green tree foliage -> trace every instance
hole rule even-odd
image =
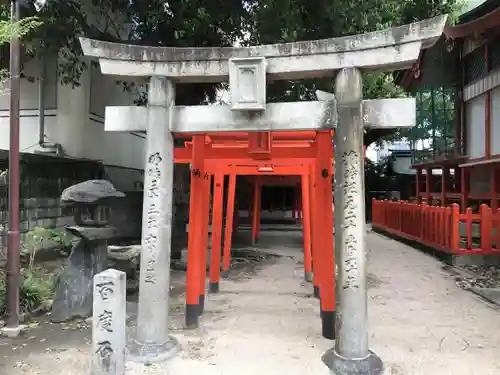
[[[41,22],[35,17],[28,17],[23,19],[19,22],[11,22],[9,12],[5,9],[0,8],[0,48],[4,48],[9,46],[9,43],[12,37],[17,36],[19,39],[31,35],[36,28],[41,27]],[[4,81],[9,77],[9,73],[7,69],[0,69],[0,85],[3,86]],[[0,93],[3,94],[5,90],[3,88]]]
[[[196,0],[133,0],[50,0],[38,16],[43,23],[25,46],[25,58],[31,58],[41,54],[59,54],[59,77],[62,84],[79,85],[82,72],[89,68],[83,59],[78,37],[83,36],[104,40],[144,45],[167,46],[230,46],[243,37],[247,13],[244,3],[231,0],[212,0],[208,1]],[[179,104],[196,104],[208,100],[213,100],[215,96],[215,86],[203,84],[189,85],[185,84],[177,88],[177,100]],[[24,14],[28,17],[30,11],[25,9]]]
[[[415,21],[445,13],[455,12],[462,0],[435,1],[431,0],[313,0],[249,0],[245,1],[223,0],[89,0],[51,0],[39,16],[44,25],[39,27],[30,42],[25,44],[29,57],[37,53],[58,52],[62,58],[59,62],[59,75],[62,83],[77,85],[83,70],[88,68],[81,58],[78,36],[83,35],[111,41],[121,39],[128,43],[163,46],[230,46],[237,42],[243,45],[250,45],[337,37],[381,29]],[[315,89],[332,90],[332,79],[304,81],[280,81],[269,86],[269,100],[277,101],[313,99]],[[392,74],[376,73],[367,75],[365,82],[365,98],[402,96],[403,92],[394,83]],[[215,86],[208,84],[180,85],[177,90],[179,104],[197,104],[201,102],[215,100]],[[99,9],[98,16],[101,26],[97,28],[93,26],[96,16],[90,9],[90,4]],[[374,137],[367,133],[367,144],[383,134],[375,130]],[[117,30],[121,30],[121,38],[117,37]],[[124,35],[123,28],[129,31]]]
[[[462,4],[462,0],[454,0],[438,2],[431,0],[414,0],[410,1],[390,0],[339,0],[335,1],[327,0],[260,0],[254,2],[251,8],[254,22],[251,43],[272,43],[338,37],[382,29],[404,24],[447,13],[451,15],[450,22],[454,22],[456,15]],[[333,79],[322,79],[298,82],[276,82],[269,89],[270,99],[279,100],[305,100],[313,98],[315,89],[332,90]],[[405,95],[402,89],[395,84],[392,73],[372,73],[365,75],[364,90],[365,98],[377,98],[400,97]],[[365,144],[368,145],[382,137],[391,135],[386,130],[370,130],[365,137]],[[397,133],[392,135],[397,137],[401,135]]]

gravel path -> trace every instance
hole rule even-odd
[[[311,297],[312,285],[304,283],[298,234],[280,232],[279,236],[288,246],[275,244],[277,236],[272,239],[274,253],[289,256],[262,263],[253,274],[222,282],[222,293],[209,298],[199,331],[190,332],[182,330],[183,314],[183,296],[173,298],[172,331],[181,343],[183,349],[177,358],[166,364],[145,366],[128,363],[127,375],[145,374],[172,375],[202,374],[207,375],[254,375],[259,373],[273,375],[326,375],[330,373],[321,360],[321,355],[331,346],[331,342],[321,338],[318,301]],[[440,262],[411,248],[376,234],[369,234],[367,243],[369,247],[369,289],[370,345],[383,359],[386,366],[384,375],[487,375],[500,374],[500,313],[473,294],[456,287],[454,277],[442,270]],[[87,367],[89,348],[88,343],[74,341],[62,351],[56,351],[62,344],[50,339],[45,350],[37,349],[21,357],[13,353],[0,368],[0,374],[19,375],[24,374],[53,375],[56,364],[59,372],[71,375],[89,375]]]
[[[369,270],[381,280],[379,286],[370,292],[370,305],[371,347],[385,360],[386,374],[439,375],[491,375],[500,373],[500,314],[495,307],[487,304],[477,296],[456,287],[455,278],[441,269],[442,264],[434,258],[405,245],[377,234],[370,234],[368,243],[371,249]]]

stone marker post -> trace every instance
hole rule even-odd
[[[368,349],[366,260],[365,241],[365,201],[363,185],[364,164],[363,145],[363,135],[364,129],[362,92],[363,88],[361,72],[356,68],[343,68],[337,75],[335,87],[335,96],[337,100],[338,124],[336,132],[335,154],[335,246],[337,257],[337,297],[338,303],[335,326],[336,338],[334,347],[323,356],[323,360],[335,375],[377,375],[382,373],[383,366],[381,359]]]
[[[125,375],[125,370],[126,324],[126,273],[113,269],[109,269],[94,276],[93,299],[92,344],[91,375]]]
[[[150,78],[148,94],[146,161],[144,184],[144,193],[139,294],[137,326],[137,338],[131,343],[130,350],[131,355],[135,361],[153,361],[166,359],[174,355],[178,349],[178,345],[175,339],[168,335],[168,327],[170,276],[171,237],[173,185],[173,157],[174,145],[173,137],[170,131],[170,126],[175,99],[175,85],[165,77],[154,76]]]

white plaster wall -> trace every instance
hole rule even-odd
[[[93,120],[89,119],[87,127],[84,134],[85,152],[86,157],[93,159],[100,160],[107,165],[131,168],[144,169],[145,153],[145,139],[129,133],[111,132],[105,132],[102,120]]]
[[[106,105],[132,105],[136,94],[123,91],[121,87],[115,84],[117,77],[103,76],[98,67],[93,67],[82,74],[80,86],[76,87],[59,85],[57,81],[57,68],[55,62],[47,64],[47,76],[45,82],[47,88],[46,97],[46,106],[45,131],[47,141],[60,144],[66,157],[85,158],[101,161],[105,164],[126,168],[143,169],[145,146],[145,139],[128,133],[104,132],[104,109]],[[21,123],[20,149],[24,152],[33,152],[37,149],[39,128],[38,105],[38,91],[37,84],[22,80],[21,93]],[[8,90],[4,89],[7,93],[0,96],[0,149],[9,150],[9,98]],[[38,76],[38,62],[31,62],[26,68],[27,74]],[[127,180],[119,175],[125,174],[124,169],[118,169],[113,173],[117,179]]]
[[[108,165],[140,169],[143,169],[145,154],[145,135],[117,132],[104,132],[104,115],[106,106],[119,105],[134,105],[135,92],[131,93],[123,90],[121,86],[115,82],[120,78],[101,74],[99,67],[92,66],[89,74],[90,82],[89,109],[87,113],[88,123],[82,138],[85,140],[85,149],[84,153],[86,157],[101,160]]]
[[[139,79],[125,81],[128,83],[134,83],[135,87],[130,91],[125,91],[118,81],[123,81],[126,77],[106,75],[101,74],[99,66],[92,65],[90,72],[90,78],[91,82],[90,91],[90,113],[98,116],[104,118],[105,110],[105,106],[121,106],[134,105],[134,101],[137,97],[140,91],[144,89],[144,87],[140,85],[146,81]]]
[[[38,110],[22,110],[20,120],[20,150],[23,152],[33,152],[36,148],[38,144],[39,121],[38,116]],[[9,132],[9,126],[10,124],[8,111],[0,111],[0,150],[8,150],[10,145]],[[47,110],[46,113],[45,123],[46,133],[53,134],[58,133],[56,132],[57,124],[56,110]]]
[[[30,77],[34,77],[35,81],[31,82],[27,79],[21,79],[20,122],[20,149],[25,152],[29,152],[35,149],[38,143],[38,128],[39,124],[38,109],[38,86],[39,66],[38,61],[32,60],[24,66],[24,74]],[[57,68],[53,60],[47,62],[45,85],[45,122],[46,132],[50,137],[57,136]],[[8,150],[10,142],[9,139],[9,112],[10,98],[8,81],[4,85],[0,86],[0,149]]]
[[[466,119],[467,141],[466,148],[467,146],[467,155],[471,158],[485,157],[485,96],[482,95],[465,103]]]
[[[143,183],[144,178],[142,170],[120,168],[111,166],[105,166],[105,172],[107,176],[112,182],[115,187],[119,190],[124,192],[141,190],[143,186],[140,186],[140,183]]]
[[[491,91],[491,150],[492,154],[500,154],[500,87],[497,88]]]
[[[88,111],[90,99],[90,74],[88,70],[83,72],[80,80],[80,84],[77,88],[70,85],[58,85],[58,101],[57,106],[58,110],[57,123],[58,134],[55,140],[60,143],[66,155],[71,157],[80,158],[90,157],[85,152],[85,139],[86,129],[89,122],[88,117]]]
[[[40,65],[38,60],[32,60],[25,64],[23,71],[24,75],[33,78],[35,82],[31,82],[27,79],[21,79],[21,109],[28,110],[38,110],[38,79],[40,72]],[[57,93],[57,89],[56,85],[57,81],[57,67],[54,60],[48,60],[46,64],[46,78],[44,83],[45,87],[45,109],[56,109]],[[1,88],[2,95],[0,97],[0,111],[4,112],[8,112],[9,108],[10,96],[8,92],[9,84],[7,80]]]

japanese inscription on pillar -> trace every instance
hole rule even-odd
[[[125,340],[126,336],[125,327],[125,322],[126,318],[125,311],[126,277],[125,273],[114,269],[110,269],[95,275],[94,280],[93,323],[92,338],[92,375],[102,375],[106,374],[119,375],[124,373],[125,353]]]
[[[342,187],[344,196],[344,217],[343,228],[346,250],[344,264],[346,276],[342,286],[344,289],[355,288],[359,288],[359,274],[356,256],[356,250],[358,246],[357,232],[357,214],[358,208],[359,178],[361,165],[360,164],[360,153],[350,150],[342,154],[343,172],[344,182]]]
[[[146,170],[148,182],[146,187],[147,191],[146,192],[147,196],[146,219],[147,224],[145,228],[146,232],[144,235],[144,246],[149,255],[146,266],[145,283],[156,283],[156,254],[158,250],[158,230],[159,230],[161,214],[160,207],[161,201],[160,187],[162,176],[162,163],[163,159],[159,152],[156,152],[148,156]]]

